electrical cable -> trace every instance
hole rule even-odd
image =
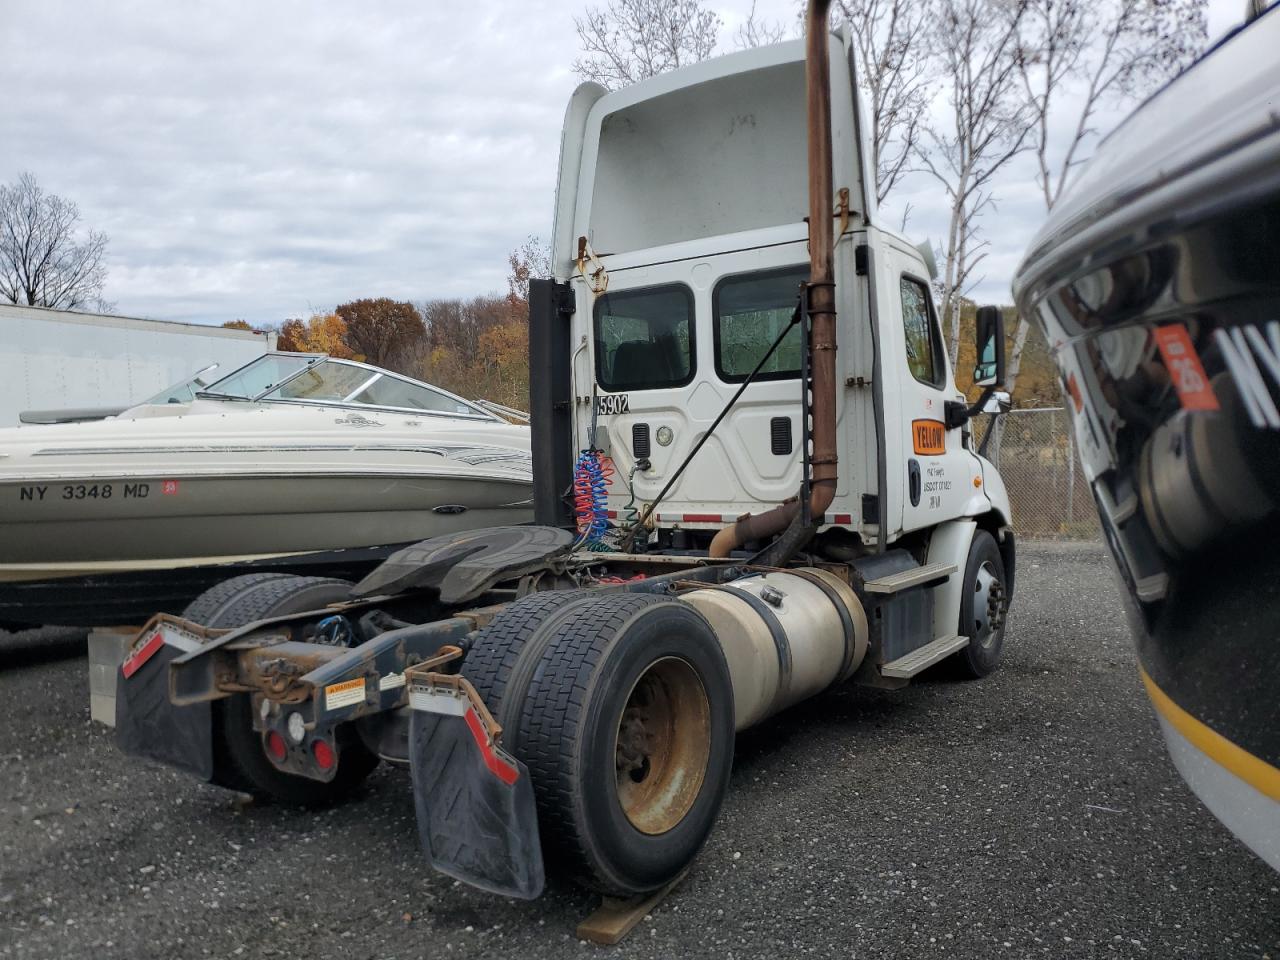
[[[775,340],[740,386],[703,435],[699,439],[656,497],[647,506],[639,518],[626,529],[622,546],[623,552],[631,552],[638,530],[652,517],[657,507],[674,485],[694,457],[711,436],[789,333],[801,320],[801,303],[798,299],[790,321],[781,331]]]
[[[609,549],[603,538],[609,527],[607,503],[608,487],[612,482],[614,471],[611,462],[607,462],[598,449],[588,449],[581,452],[574,466],[574,507],[579,539],[577,546],[585,545],[589,549],[598,550]]]

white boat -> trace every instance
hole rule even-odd
[[[369,365],[320,355],[270,353],[187,397],[163,397],[102,421],[0,429],[0,622],[120,622],[120,608],[136,606],[132,597],[112,596],[113,613],[99,612],[109,578],[127,575],[114,588],[152,595],[147,583],[205,582],[189,572],[217,565],[216,578],[231,576],[227,563],[249,568],[290,560],[309,560],[308,573],[361,549],[372,561],[397,545],[459,530],[524,522],[532,518],[529,430],[454,394]],[[79,595],[76,586],[94,587],[95,600]],[[163,598],[139,598],[139,612]]]

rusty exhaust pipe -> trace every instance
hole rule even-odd
[[[806,103],[808,138],[808,168],[810,279],[806,287],[810,325],[812,396],[810,513],[814,520],[822,516],[834,498],[838,474],[836,436],[836,317],[835,308],[832,157],[830,107],[828,12],[831,0],[810,0],[806,15]],[[779,566],[809,541],[817,528],[802,523],[800,500],[796,498],[758,515],[748,514],[715,535],[709,548],[710,557],[725,557],[744,542],[787,531],[769,550],[766,563]]]

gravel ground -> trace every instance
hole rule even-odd
[[[320,814],[241,805],[233,795],[121,756],[106,729],[89,723],[83,635],[65,631],[0,637],[0,957],[472,957],[550,957],[608,951],[616,957],[910,956],[1280,958],[1280,878],[1244,849],[1194,800],[1166,759],[1156,722],[1140,688],[1109,567],[1095,547],[1034,547],[1023,550],[1004,663],[994,676],[975,684],[928,678],[900,692],[843,689],[800,706],[739,738],[732,786],[718,828],[686,880],[620,947],[580,945],[573,927],[595,905],[589,895],[557,882],[538,903],[512,903],[472,891],[428,870],[419,856],[407,777],[380,768],[359,800]]]

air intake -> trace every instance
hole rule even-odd
[[[633,454],[636,460],[648,459],[651,453],[650,428],[647,423],[637,423],[632,425],[632,440]]]
[[[773,417],[770,422],[770,429],[771,451],[774,455],[790,455],[793,449],[792,428],[792,422],[790,417]]]

